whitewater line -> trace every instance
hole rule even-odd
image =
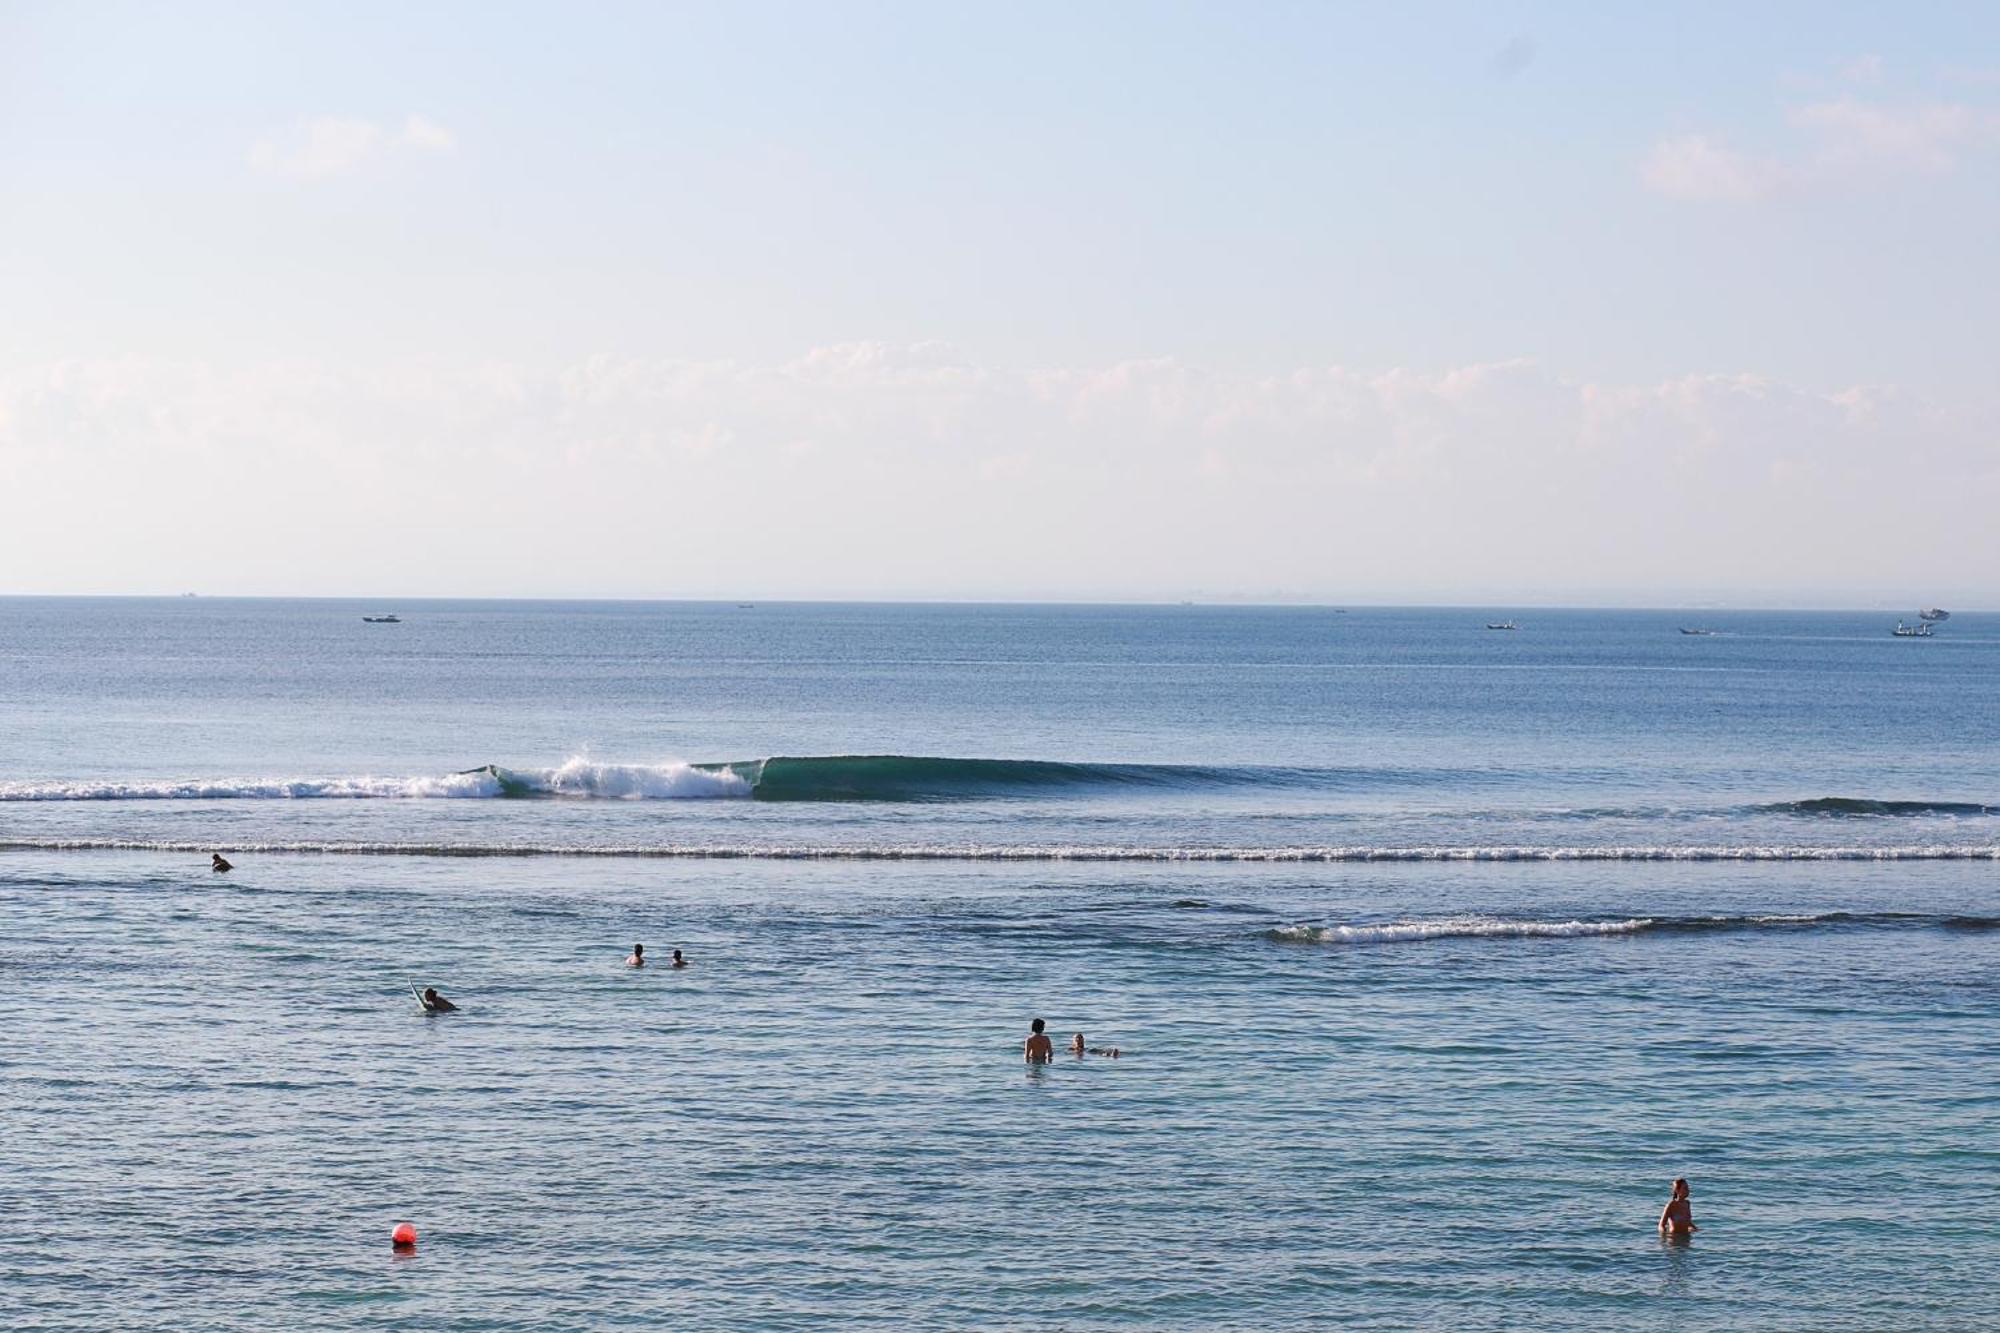
[[[1702,863],[2000,861],[2000,845],[1857,846],[1460,846],[1192,847],[1060,845],[855,845],[655,844],[633,845],[292,841],[233,842],[222,839],[17,838],[0,839],[0,852],[118,851],[205,854],[219,847],[241,854],[389,856],[447,858],[571,857],[612,859],[921,862],[1239,863],[1243,864],[1675,862]]]

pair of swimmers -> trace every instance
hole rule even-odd
[[[1031,1033],[1024,1045],[1024,1058],[1027,1063],[1036,1064],[1049,1063],[1055,1056],[1052,1042],[1045,1032],[1046,1024],[1043,1018],[1035,1018],[1031,1024]],[[1087,1054],[1115,1058],[1121,1055],[1118,1047],[1087,1047],[1083,1033],[1077,1032],[1073,1036],[1068,1049],[1072,1055],[1081,1058]]]
[[[626,966],[635,968],[645,966],[644,944],[635,942],[632,952],[625,961]],[[672,953],[670,965],[674,968],[683,968],[689,965],[681,949],[675,949]]]

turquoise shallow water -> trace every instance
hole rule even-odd
[[[362,640],[356,609],[316,603],[0,603],[9,631],[0,707],[0,1325],[45,1328],[707,1326],[1966,1328],[2000,1308],[2000,1036],[1993,630],[1960,616],[1950,642],[1892,642],[1864,617],[1813,617],[1684,642],[1669,615],[1566,612],[1561,634],[1482,634],[1459,612],[1352,612],[1353,633],[1324,613],[816,608],[737,608],[437,607],[433,639]],[[1140,769],[799,802],[686,798],[681,761],[851,753],[970,755]],[[484,763],[568,777],[569,790],[523,797],[396,791]],[[1018,1046],[1032,1015],[1126,1054],[1026,1070]],[[1671,1177],[1685,1174],[1702,1232],[1670,1247],[1652,1229]],[[695,960],[687,971],[619,966],[633,939]],[[424,1017],[407,983],[439,985],[464,1012]],[[404,1217],[422,1229],[414,1256],[392,1255],[387,1234]],[[211,845],[235,852],[236,872],[207,872]]]
[[[155,855],[0,860],[6,1123],[2,1312],[12,1326],[536,1327],[679,1321],[738,1327],[922,1324],[1565,1327],[1965,1327],[2000,1307],[1995,1265],[1997,950],[1989,887],[1956,867],[1450,867],[1326,868],[888,867],[276,859],[221,877]],[[1315,942],[1312,927],[1415,919],[1622,923],[1654,912],[1669,924],[1617,933]],[[1025,1070],[1017,1046],[1032,1013],[1127,1054]],[[1691,1175],[1702,1230],[1691,1247],[1663,1247],[1651,1227],[1672,1175]],[[685,972],[618,965],[632,937],[694,958]],[[466,1008],[441,1019],[417,1014],[403,982],[438,983]],[[415,1258],[392,1257],[386,1234],[404,1216],[422,1228]]]

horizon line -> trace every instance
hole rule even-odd
[[[1327,600],[1245,596],[1214,598],[1130,598],[857,596],[847,597],[665,596],[321,593],[309,594],[236,593],[49,593],[0,591],[0,600],[314,602],[366,602],[384,605],[463,602],[520,603],[577,603],[730,606],[752,609],[758,606],[861,606],[1151,608],[1349,610],[1467,610],[1816,613],[1892,613],[1897,607],[1889,603],[1836,605],[1832,603],[1732,602],[1712,598],[1692,602],[1584,601]],[[1990,608],[1978,605],[1958,608],[1955,613],[1987,614]],[[1923,607],[1913,602],[1913,614]]]

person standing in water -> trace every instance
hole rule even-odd
[[[1686,1178],[1678,1178],[1673,1182],[1672,1194],[1659,1219],[1658,1228],[1662,1235],[1675,1238],[1686,1238],[1698,1229],[1692,1219],[1689,1183]]]
[[[672,951],[671,966],[675,968],[684,968],[688,966],[688,962],[679,948]]]
[[[643,943],[635,943],[631,953],[625,961],[626,966],[634,968],[645,966],[644,949]]]
[[[1024,1045],[1024,1058],[1026,1062],[1035,1064],[1048,1063],[1053,1057],[1053,1047],[1050,1039],[1045,1032],[1045,1020],[1038,1017],[1031,1022],[1031,1033]]]

